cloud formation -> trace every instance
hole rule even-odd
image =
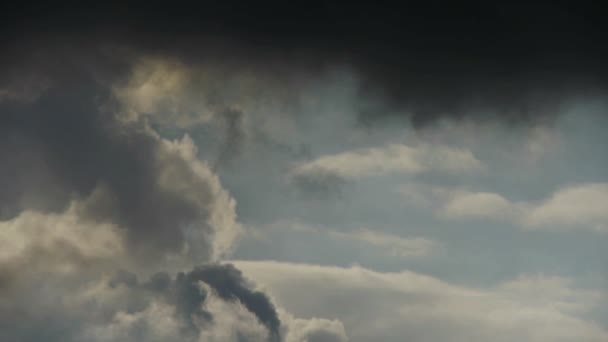
[[[598,323],[584,319],[582,315],[592,309],[602,293],[572,288],[567,279],[538,276],[525,276],[488,288],[470,288],[443,282],[435,278],[412,272],[381,273],[359,267],[346,268],[265,261],[239,261],[235,264],[246,274],[267,287],[280,304],[299,315],[317,315],[322,314],[339,318],[344,324],[352,341],[367,341],[373,338],[381,338],[385,341],[505,341],[521,340],[538,342],[551,341],[604,341],[608,334]],[[310,296],[298,296],[296,284],[306,287]]]
[[[462,149],[445,146],[424,145],[411,147],[399,144],[392,144],[381,148],[367,148],[344,152],[332,155],[325,155],[313,160],[296,166],[292,173],[294,178],[315,178],[326,179],[331,176],[346,179],[352,179],[392,173],[417,174],[428,171],[451,172],[464,172],[477,171],[483,169],[483,164],[469,151]]]
[[[270,235],[279,232],[287,232],[313,234],[320,237],[350,243],[356,243],[362,245],[364,249],[374,248],[383,251],[387,256],[405,258],[422,258],[432,256],[438,254],[442,249],[442,244],[438,241],[432,239],[421,237],[405,237],[377,230],[367,229],[341,230],[328,227],[311,225],[296,221],[278,221],[263,227],[249,227],[248,233],[254,238],[261,239],[268,239]]]
[[[572,185],[567,185],[555,191],[547,197],[539,201],[512,201],[507,199],[499,194],[490,192],[477,192],[459,188],[449,188],[424,184],[409,183],[402,186],[399,191],[408,205],[430,208],[440,218],[451,220],[499,220],[513,223],[527,229],[535,229],[558,230],[562,229],[588,230],[600,232],[606,231],[606,221],[608,188],[606,183],[587,183]]]
[[[313,341],[333,336],[337,324],[293,318],[295,332],[291,333],[289,322],[282,323],[278,312],[268,296],[254,288],[233,265],[213,263],[230,254],[242,231],[236,216],[236,203],[206,160],[200,158],[198,147],[186,132],[173,139],[164,137],[155,123],[142,118],[125,116],[125,105],[111,85],[119,83],[120,76],[109,73],[100,78],[93,71],[76,63],[73,69],[43,70],[53,85],[26,100],[2,98],[0,124],[0,184],[3,190],[0,200],[0,289],[0,339],[24,341],[224,341],[299,341],[299,337]],[[154,100],[172,90],[181,78],[151,73],[161,81],[143,84],[144,89],[133,106],[146,115],[157,106],[159,111],[168,109]],[[232,114],[218,113],[226,116],[226,145],[237,145],[240,117]],[[51,65],[64,55],[49,55]],[[72,56],[75,61],[87,64],[80,56]]]
[[[549,197],[534,207],[523,222],[530,227],[563,227],[591,229],[603,232],[608,231],[608,183],[589,183],[591,184],[570,185],[556,191]]]
[[[304,8],[293,4],[237,4],[223,1],[198,8],[149,4],[143,12],[103,3],[92,8],[15,4],[15,10],[0,5],[0,312],[0,341],[246,341],[299,342],[392,340],[435,341],[606,341],[606,327],[599,318],[607,308],[599,291],[580,289],[579,283],[602,289],[605,271],[602,245],[606,236],[582,230],[607,231],[604,121],[577,114],[605,111],[607,68],[603,41],[601,12],[585,5],[501,5],[462,2],[452,8],[419,3],[399,12],[382,6],[322,4]],[[301,227],[279,227],[262,247],[239,240],[245,231],[279,220],[304,222]],[[236,262],[246,273],[221,260],[245,256],[256,260],[267,256],[345,266],[357,260],[377,270],[271,262]],[[569,277],[531,276],[511,277],[522,269],[555,273]],[[394,190],[404,181],[411,181],[396,194]],[[409,267],[418,271],[388,272]]]

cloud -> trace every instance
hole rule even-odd
[[[438,215],[450,219],[454,218],[459,219],[505,219],[509,220],[514,219],[522,211],[516,205],[498,194],[487,192],[458,192],[451,197],[440,211]]]
[[[73,70],[53,80],[53,85],[35,102],[8,106],[0,119],[0,161],[4,166],[0,172],[0,184],[4,190],[0,196],[0,213],[2,219],[11,219],[25,209],[43,212],[62,212],[74,197],[83,201],[78,215],[85,219],[100,223],[115,224],[124,230],[128,250],[131,255],[150,262],[165,260],[168,256],[186,255],[197,263],[215,259],[230,251],[241,229],[236,220],[235,203],[206,162],[199,159],[196,147],[187,134],[180,139],[170,140],[163,138],[145,123],[127,123],[117,120],[111,107],[106,106],[111,100],[103,83],[99,83],[87,71]]]
[[[236,265],[247,275],[268,288],[269,292],[280,304],[294,313],[304,316],[321,315],[340,319],[349,333],[350,340],[355,342],[376,339],[387,341],[508,341],[519,340],[540,342],[545,341],[602,341],[608,338],[608,332],[592,321],[581,316],[592,309],[601,292],[576,289],[564,279],[540,276],[527,276],[488,288],[470,288],[443,282],[437,279],[412,272],[382,273],[359,267],[346,268],[262,261],[237,261]],[[544,292],[537,296],[540,289]]]
[[[249,312],[253,313],[262,324],[268,329],[271,341],[278,341],[280,337],[280,321],[273,305],[264,293],[250,290],[250,286],[243,277],[240,271],[231,265],[225,265],[221,266],[209,266],[197,268],[187,274],[178,274],[177,279],[178,283],[194,284],[198,281],[203,281],[211,287],[220,298],[226,301],[237,301],[243,305]],[[189,297],[182,301],[187,305],[191,306]]]
[[[468,220],[473,219],[499,220],[514,221],[525,212],[525,206],[511,201],[496,193],[479,191],[471,191],[464,188],[438,186],[421,183],[405,183],[398,190],[406,204],[431,210],[435,216],[444,219]]]
[[[295,8],[284,5],[261,6],[225,4],[218,3],[201,7],[148,6],[145,15],[134,15],[121,5],[102,5],[94,11],[76,6],[66,9],[49,9],[34,16],[26,5],[6,12],[2,20],[6,25],[2,32],[7,48],[31,44],[50,45],[59,41],[84,45],[120,44],[137,47],[145,51],[179,56],[193,61],[211,57],[235,61],[240,65],[265,64],[280,73],[285,65],[305,64],[308,72],[337,64],[353,64],[364,77],[367,89],[384,94],[384,102],[397,105],[401,110],[370,110],[364,112],[372,121],[395,115],[409,117],[416,124],[435,122],[443,118],[486,117],[486,108],[496,109],[505,121],[528,123],[539,117],[552,115],[551,104],[599,85],[603,88],[606,70],[602,63],[605,52],[601,49],[603,20],[595,6],[578,4],[575,10],[561,4],[496,7],[469,1],[456,6],[440,7],[419,4],[411,5],[399,17],[387,6],[349,6],[304,4]],[[307,29],[300,22],[316,22],[316,30]],[[69,21],[85,11],[86,18]],[[191,13],[200,13],[195,19]]]
[[[0,339],[15,341],[186,341],[281,341],[291,327],[281,322],[274,305],[264,293],[255,289],[234,266],[213,263],[229,254],[242,231],[236,216],[236,202],[223,186],[188,134],[171,139],[161,136],[160,129],[145,119],[126,120],[109,85],[116,81],[111,74],[99,79],[87,69],[53,70],[48,71],[52,86],[30,101],[1,101],[3,113],[0,119],[0,185],[3,189],[0,201]],[[155,103],[154,96],[177,89],[182,78],[169,73],[157,75],[160,80],[136,97],[135,108],[145,110],[165,105]],[[227,113],[227,135],[238,135],[240,116]],[[313,321],[304,335],[316,335]],[[318,328],[320,337],[330,328],[321,323]],[[239,145],[238,137],[230,137],[226,144]]]
[[[20,102],[31,102],[35,101],[40,97],[42,93],[50,87],[50,82],[47,80],[28,75],[26,76],[20,75],[19,79],[0,80],[0,103],[5,101]]]
[[[49,273],[64,277],[77,276],[81,271],[83,276],[91,272],[103,271],[121,264],[128,253],[125,241],[125,232],[116,225],[109,223],[98,223],[86,220],[78,215],[79,206],[83,205],[79,202],[73,202],[63,213],[42,213],[34,211],[24,211],[12,220],[0,221],[0,287],[0,291],[7,295],[28,283],[28,279],[36,273],[45,274]]]
[[[533,207],[530,212],[524,220],[524,224],[530,228],[554,228],[561,227],[575,229],[591,229],[599,231],[608,231],[608,183],[589,183],[585,184],[573,185],[564,187],[555,192],[548,198]]]
[[[389,255],[400,257],[424,257],[434,254],[439,250],[440,246],[439,242],[424,238],[405,238],[392,234],[384,233],[367,229],[362,229],[353,232],[331,231],[327,232],[330,236],[335,238],[360,242],[386,250]]]
[[[246,33],[252,44],[220,39],[216,45],[195,27],[200,24],[210,29],[218,19],[176,21],[107,19],[113,33],[97,31],[99,8],[62,23],[79,33],[64,35],[52,29],[41,12],[22,21],[27,30],[18,30],[2,50],[0,78],[0,234],[7,242],[0,252],[0,340],[33,341],[278,340],[345,341],[347,329],[353,329],[355,337],[366,341],[385,332],[421,340],[428,329],[434,340],[450,339],[453,335],[462,340],[521,339],[539,340],[562,337],[605,337],[604,332],[577,315],[590,305],[560,280],[520,280],[496,289],[467,289],[409,273],[404,276],[361,271],[362,279],[336,268],[342,279],[323,273],[323,280],[339,286],[325,288],[296,274],[298,270],[275,269],[275,280],[286,274],[311,286],[303,289],[283,279],[294,296],[280,301],[299,301],[292,307],[303,314],[282,313],[266,291],[256,289],[233,268],[205,264],[229,256],[242,232],[230,188],[245,200],[241,212],[267,212],[256,217],[289,211],[323,220],[353,213],[353,208],[326,206],[323,211],[311,211],[330,203],[277,203],[289,199],[275,183],[288,163],[296,163],[290,175],[298,187],[320,192],[340,187],[346,182],[395,174],[434,177],[436,173],[467,174],[484,168],[476,153],[457,144],[387,144],[386,131],[365,135],[378,126],[357,124],[381,121],[382,117],[406,116],[416,126],[447,119],[478,118],[469,108],[495,109],[497,120],[530,124],[554,105],[555,90],[536,96],[527,85],[536,77],[510,72],[519,67],[499,68],[508,79],[493,76],[494,59],[479,64],[466,41],[460,54],[443,54],[432,48],[410,61],[411,52],[437,43],[463,41],[459,33],[429,44],[399,39],[408,49],[397,48],[368,28],[378,26],[360,16],[341,15],[344,7],[331,5],[321,13],[335,14],[319,22],[335,26],[335,16],[366,34],[337,34],[319,44],[272,34],[278,44],[264,42],[264,32]],[[559,191],[546,201],[521,203],[490,191],[436,191],[447,195],[411,197],[449,219],[501,219],[537,227],[552,227],[562,223],[604,227],[603,206],[594,209],[568,208],[563,218]],[[362,230],[345,233],[329,230],[326,237],[349,241],[404,257],[426,256],[436,252],[436,241]],[[243,154],[250,137],[262,150],[273,144],[287,151],[269,156],[247,155],[257,173],[239,164],[238,172],[222,174],[223,184],[217,173]],[[325,77],[326,66],[339,69],[342,63],[353,64],[354,75],[336,81]],[[278,24],[230,7],[231,22]],[[377,21],[406,23],[410,38],[418,35],[416,27],[428,27],[428,17]],[[14,66],[4,61],[29,57],[23,74],[20,70],[5,81],[5,74]],[[540,137],[539,144],[529,146],[530,156],[544,155],[553,141]],[[339,49],[324,50],[347,37],[373,37],[374,44],[347,41]],[[143,22],[163,35],[126,29]],[[312,309],[313,304],[341,312],[326,315]],[[543,110],[530,111],[527,105],[539,98]],[[542,287],[553,288],[547,300],[537,294]],[[355,206],[352,221],[369,213]],[[507,58],[502,61],[552,60],[544,58]],[[319,157],[298,164],[307,153]],[[216,17],[209,9],[191,12]],[[173,24],[190,34],[174,34]],[[568,86],[565,93],[576,94],[577,85]],[[299,55],[312,47],[314,57]],[[383,285],[370,295],[371,283]],[[555,332],[536,328],[557,325]],[[573,196],[601,200],[600,195]],[[85,21],[90,29],[74,30]],[[560,84],[542,78],[539,84]],[[395,216],[381,216],[390,225]],[[399,127],[387,134],[403,135]],[[238,182],[256,184],[239,189]],[[360,15],[373,10],[363,5]],[[376,201],[372,194],[362,202]],[[472,62],[465,67],[455,60]],[[388,204],[381,212],[393,211]],[[315,294],[337,291],[329,296]]]
[[[296,166],[292,172],[294,178],[311,178],[326,177],[329,173],[345,179],[355,179],[384,174],[398,173],[409,174],[417,174],[429,171],[452,172],[465,172],[483,169],[483,165],[469,150],[438,145],[422,145],[413,147],[399,144],[391,144],[384,147],[366,148],[329,155],[325,155],[313,160]]]
[[[591,230],[602,232],[608,228],[608,209],[606,205],[608,198],[608,185],[604,183],[587,183],[564,186],[555,191],[548,197],[538,202],[528,201],[512,201],[496,193],[471,191],[461,188],[450,188],[423,184],[409,183],[402,186],[399,191],[408,205],[418,206],[429,209],[439,218],[450,220],[496,220],[510,222],[525,229],[544,229],[548,230],[575,229]]]
[[[440,252],[443,245],[439,242],[431,239],[420,237],[405,237],[380,231],[368,229],[346,230],[339,230],[321,226],[308,224],[298,221],[280,220],[269,225],[261,227],[249,227],[248,231],[253,238],[262,239],[267,238],[269,232],[288,231],[299,233],[322,235],[337,241],[346,241],[355,242],[360,244],[367,248],[375,248],[384,252],[388,255],[392,257],[412,258],[432,256]]]
[[[214,113],[214,109],[208,103],[205,92],[199,92],[193,87],[194,77],[194,70],[178,60],[174,59],[152,58],[143,58],[135,62],[129,77],[123,84],[115,84],[112,89],[114,97],[121,103],[121,119],[128,122],[137,121],[144,117],[149,117],[154,121],[181,127],[186,127],[199,123],[204,123],[210,120]]]
[[[53,290],[51,294],[60,296],[61,301],[56,303],[54,307],[47,307],[41,303],[32,302],[27,308],[12,308],[26,320],[24,326],[3,326],[3,334],[8,339],[27,341],[37,341],[38,332],[52,331],[54,323],[67,326],[44,339],[50,341],[127,341],[131,342],[176,340],[185,341],[240,341],[263,342],[279,340],[278,331],[268,331],[270,327],[260,320],[265,318],[249,303],[246,293],[256,299],[256,306],[265,303],[272,308],[272,314],[276,316],[274,308],[266,296],[245,286],[239,273],[232,278],[234,268],[222,265],[205,265],[186,273],[180,273],[174,278],[163,273],[157,274],[145,282],[120,282],[101,279],[83,279],[71,289],[70,295],[64,293],[65,287],[52,287],[45,290]],[[238,283],[233,283],[239,290],[234,297],[219,293],[227,289],[215,287],[205,275],[206,271],[212,271],[216,276],[224,274]],[[43,320],[37,321],[36,316],[52,314],[57,318],[49,322]],[[12,312],[0,310],[0,314],[6,317]]]
[[[81,341],[104,342],[117,340],[131,342],[178,340],[183,341],[248,341],[252,342],[285,341],[301,342],[318,341],[331,337],[340,326],[337,322],[319,319],[309,320],[295,318],[282,309],[280,315],[290,318],[283,323],[275,306],[267,295],[260,291],[231,264],[206,264],[173,276],[161,270],[147,277],[119,269],[132,266],[131,261],[122,248],[122,235],[113,226],[82,222],[74,214],[74,208],[70,207],[64,214],[44,214],[25,212],[10,222],[0,223],[0,235],[11,239],[16,245],[7,245],[0,257],[0,290],[4,294],[0,300],[0,326],[2,339],[24,341]]]
[[[227,166],[231,160],[239,156],[245,142],[246,134],[243,121],[244,121],[244,115],[242,111],[236,108],[229,108],[220,115],[222,119],[222,125],[224,129],[224,140],[218,153],[218,157],[214,164],[214,169],[218,169],[220,167]]]
[[[346,342],[349,340],[346,334],[344,326],[341,321],[316,318],[306,319],[308,320],[295,318],[287,313],[283,313],[283,320],[287,321],[290,328],[284,342]]]

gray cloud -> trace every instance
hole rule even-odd
[[[202,281],[208,284],[217,294],[222,299],[228,301],[236,301],[240,303],[248,310],[254,314],[259,320],[269,330],[271,342],[280,340],[280,321],[273,305],[265,294],[261,292],[252,290],[240,271],[230,264],[224,265],[209,265],[196,268],[190,272],[178,274],[175,281],[178,291],[179,302],[189,307],[199,302],[200,294],[196,293],[198,289],[197,282]],[[193,294],[196,298],[190,298]]]
[[[419,177],[423,183],[486,182],[481,188],[501,193],[476,193],[451,203],[448,217],[493,217],[498,213],[518,214],[509,204],[520,196],[487,186],[515,189],[528,169],[513,161],[505,171],[473,177],[441,170],[471,170],[479,167],[477,149],[493,155],[510,148],[498,136],[484,147],[462,148],[459,140],[441,143],[449,149],[410,150],[412,135],[422,142],[448,136],[437,127],[459,130],[471,121],[483,124],[462,132],[471,144],[484,145],[477,135],[509,132],[513,124],[527,127],[555,117],[555,108],[594,85],[585,72],[572,72],[540,62],[549,75],[510,62],[552,61],[563,51],[538,30],[506,31],[510,39],[535,36],[493,50],[487,59],[460,30],[439,39],[413,39],[430,25],[426,15],[405,20],[400,13],[380,21],[388,33],[396,22],[408,24],[395,45],[382,34],[368,32],[375,22],[364,19],[378,10],[366,9],[355,19],[329,4],[326,19],[317,22],[322,39],[311,44],[282,36],[269,45],[264,32],[247,33],[247,45],[238,38],[216,40],[186,24],[140,19],[161,31],[176,25],[165,34],[138,31],[118,19],[99,31],[95,19],[86,33],[35,32],[47,23],[36,15],[27,16],[32,28],[14,35],[0,58],[0,294],[0,340],[129,341],[205,340],[209,342],[278,340],[315,342],[348,340],[342,321],[316,318],[302,320],[275,308],[268,296],[245,281],[239,271],[229,266],[208,265],[174,276],[175,272],[231,254],[241,231],[232,194],[239,199],[239,217],[271,221],[284,216],[347,226],[352,222],[388,231],[383,234],[343,231],[327,232],[334,238],[397,253],[413,248],[415,254],[426,254],[429,240],[416,240],[422,249],[406,240],[413,229],[420,236],[447,234],[450,247],[469,239],[471,261],[450,250],[450,260],[438,260],[445,269],[455,266],[451,274],[495,276],[497,262],[512,270],[519,261],[493,258],[512,245],[485,245],[485,241],[520,241],[485,232],[481,241],[472,232],[485,228],[466,223],[472,229],[458,232],[458,223],[422,221],[417,209],[401,208],[396,194],[385,196],[407,177]],[[452,337],[449,324],[463,324],[468,329],[462,340],[471,340],[480,317],[454,319],[462,310],[439,312],[414,300],[416,312],[392,308],[394,288],[377,290],[373,297],[356,293],[349,304],[376,310],[372,318],[361,318],[362,323],[376,322],[364,340],[394,327],[393,338],[424,339],[417,320],[447,329],[434,331],[439,339]],[[606,191],[592,194],[558,193],[544,202],[533,223],[544,226],[566,221],[605,228],[604,206],[571,206],[572,199],[603,199]],[[553,336],[542,330],[538,338],[586,335],[600,340],[606,332],[568,313],[541,310],[541,322],[566,322]],[[330,264],[343,257],[342,251],[319,243],[311,248],[296,236],[291,243],[271,243],[284,257],[313,257]],[[301,300],[296,306],[307,318],[325,313],[305,311],[310,302],[333,309],[341,305],[307,296],[299,283],[287,287]],[[348,18],[358,34],[329,34],[337,18]],[[597,163],[580,163],[577,174],[603,176]],[[528,255],[515,248],[501,257],[517,254],[534,268],[535,255],[552,260],[554,254]],[[517,56],[504,52],[529,51],[539,43],[551,45],[548,53]],[[349,181],[358,185],[340,201],[330,201]],[[487,338],[505,326],[488,321],[482,335]],[[501,41],[477,27],[467,29],[482,35],[476,42]],[[430,296],[441,300],[454,286],[439,286]],[[278,15],[266,21],[247,13],[264,27],[286,19]],[[507,300],[506,316],[514,315],[520,302]],[[542,155],[552,140],[530,148],[534,155]],[[592,66],[576,58],[566,60],[579,70]],[[312,201],[291,197],[294,183],[297,192],[314,196]],[[345,321],[359,339],[364,326]],[[405,315],[415,322],[404,328],[398,316]],[[482,291],[466,290],[465,295],[496,295]],[[563,174],[568,168],[553,163],[551,169]],[[97,15],[91,11],[77,17],[86,21]],[[364,36],[364,44],[344,38]],[[571,255],[565,254],[551,263],[552,267]],[[247,22],[232,6],[229,13]],[[542,175],[538,187],[553,177]],[[459,306],[466,301],[447,296]],[[278,279],[290,272],[279,268]],[[208,9],[191,12],[209,16]],[[484,270],[475,269],[483,258]],[[501,293],[494,305],[504,303]],[[208,23],[196,14],[195,22]],[[388,129],[384,122],[399,123]],[[357,306],[343,309],[358,313]],[[390,267],[403,267],[398,260]]]
[[[67,70],[37,101],[29,103],[4,103],[0,126],[0,160],[3,166],[0,176],[0,185],[4,190],[0,198],[0,212],[5,219],[10,219],[26,208],[48,211],[62,210],[71,198],[89,198],[81,204],[80,214],[88,220],[114,223],[126,229],[130,252],[141,257],[159,258],[168,253],[179,254],[191,243],[190,252],[196,252],[196,259],[203,261],[216,257],[230,247],[231,236],[238,233],[233,201],[222,188],[217,178],[206,165],[196,157],[196,148],[187,137],[179,141],[169,141],[162,138],[144,124],[119,122],[111,109],[108,88],[84,70]],[[229,233],[218,246],[213,241],[224,232]]]
[[[74,67],[36,71],[52,80],[52,86],[27,100],[0,100],[0,120],[0,185],[4,190],[0,196],[0,321],[0,339],[26,341],[194,341],[281,341],[290,336],[290,341],[304,341],[292,338],[291,322],[282,322],[270,298],[254,288],[233,265],[207,264],[173,276],[168,272],[219,259],[230,252],[242,229],[236,219],[235,202],[206,161],[199,159],[198,148],[187,133],[174,140],[167,139],[147,120],[124,120],[124,106],[111,90],[122,74],[107,70],[98,75],[77,63]],[[217,115],[225,130],[216,167],[238,154],[243,137],[243,113],[237,110],[227,109]],[[316,329],[312,324],[304,335],[327,337],[332,328],[322,324]],[[50,64],[57,62],[64,54],[49,55]],[[83,62],[80,56],[72,56],[74,61]]]
[[[244,147],[246,135],[243,121],[245,116],[241,110],[234,108],[226,108],[220,115],[220,116],[224,130],[224,139],[220,146],[217,159],[214,164],[214,169],[217,169],[223,166],[229,166],[231,160],[238,157]]]

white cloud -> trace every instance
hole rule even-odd
[[[381,273],[358,267],[344,268],[274,262],[237,261],[236,265],[248,276],[265,286],[280,304],[295,314],[302,316],[334,317],[342,321],[351,340],[355,342],[375,340],[390,341],[482,341],[486,342],[529,341],[533,342],[576,341],[604,341],[608,339],[608,333],[595,323],[582,318],[581,314],[589,311],[601,293],[574,289],[564,279],[547,277],[524,277],[487,289],[469,288],[443,282],[437,279],[412,272]]]
[[[418,174],[427,171],[462,172],[483,169],[483,164],[469,150],[439,145],[431,145],[423,144],[413,147],[400,144],[390,144],[384,147],[364,148],[331,155],[325,155],[311,161],[300,164],[291,172],[294,177],[313,177],[318,174],[324,175],[329,173],[350,179],[390,173]]]
[[[286,325],[288,329],[284,339],[285,342],[346,342],[348,339],[343,323],[341,321],[334,319],[333,320],[318,318],[314,317],[310,319],[295,318],[287,312],[281,309],[281,319]]]
[[[470,192],[462,191],[454,194],[444,205],[439,211],[439,215],[445,218],[478,218],[513,219],[520,211],[518,206],[500,195],[495,193],[485,192]]]
[[[571,227],[587,229],[591,228],[600,231],[608,231],[608,183],[591,183],[565,187],[557,191],[547,199],[532,208],[524,221],[525,225],[530,228],[547,227]]]
[[[503,220],[516,220],[525,210],[525,205],[513,202],[498,194],[489,192],[478,192],[472,191],[462,188],[454,188],[438,186],[420,183],[405,183],[398,190],[408,206],[409,205],[429,209],[438,217],[444,219],[480,219]]]
[[[198,159],[197,154],[197,147],[189,136],[185,135],[181,140],[170,141],[165,139],[161,139],[161,146],[158,156],[158,161],[161,166],[158,182],[160,187],[166,191],[187,199],[190,203],[201,211],[208,213],[207,222],[195,222],[199,225],[211,227],[213,236],[205,236],[208,232],[196,229],[188,231],[188,246],[189,252],[194,252],[208,241],[212,239],[212,259],[217,260],[231,251],[242,230],[236,216],[236,202],[222,186],[218,176],[213,173],[207,163]]]
[[[512,201],[496,193],[470,191],[460,188],[449,188],[425,184],[409,183],[401,186],[399,191],[407,205],[411,205],[432,210],[437,217],[444,219],[476,219],[503,220],[521,226],[526,229],[576,229],[593,230],[601,232],[608,231],[608,183],[592,183],[567,186],[557,190],[547,198],[539,202],[523,201]]]

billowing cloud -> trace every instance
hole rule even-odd
[[[92,9],[59,7],[0,9],[0,291],[0,341],[344,342],[349,341],[605,341],[605,295],[590,289],[604,286],[601,244],[607,236],[587,234],[581,230],[607,230],[604,144],[606,75],[601,30],[588,30],[603,21],[599,11],[582,12],[561,6],[498,6],[475,3],[459,5],[443,14],[436,7],[419,4],[404,11],[372,6],[323,4],[321,8],[274,4],[270,10],[259,5],[212,4],[200,10],[177,6],[147,6],[143,13],[105,4]],[[259,227],[282,220],[307,222],[301,226],[264,230],[263,246],[240,239],[247,227]],[[224,263],[228,259],[261,259],[269,256],[329,265],[348,265],[358,261],[373,269],[289,264],[276,261]],[[548,269],[561,276],[512,276],[519,273],[539,274]],[[563,229],[561,234],[524,231]],[[413,182],[400,189],[401,197],[393,191],[404,181]],[[390,273],[405,267],[417,270]]]
[[[213,263],[231,252],[242,230],[236,218],[236,203],[206,160],[200,158],[198,148],[187,133],[172,139],[163,137],[149,120],[125,118],[123,110],[128,108],[104,80],[99,80],[87,70],[77,69],[61,75],[49,70],[54,85],[29,101],[4,101],[0,129],[0,183],[4,190],[0,196],[0,290],[3,295],[0,301],[0,339],[24,341],[194,341],[281,341],[291,332],[289,323],[282,323],[275,307],[268,296],[257,290],[231,265]],[[136,94],[134,107],[143,111],[167,109],[154,98],[172,91],[182,79],[170,73],[150,76],[161,80]],[[292,339],[331,335],[335,327],[293,318],[298,325]],[[227,145],[239,144],[240,115],[228,112],[226,120]]]
[[[3,301],[0,313],[6,323],[13,314],[19,314],[24,324],[3,325],[3,335],[7,340],[36,341],[46,333],[46,340],[53,341],[162,341],[170,340],[193,341],[279,341],[278,327],[273,331],[261,320],[271,317],[278,323],[274,308],[265,295],[235,284],[240,289],[239,295],[232,297],[220,294],[223,290],[207,283],[201,272],[212,270],[217,275],[225,274],[230,278],[231,269],[216,265],[208,265],[186,273],[179,273],[174,279],[165,273],[160,273],[141,283],[137,282],[137,277],[131,275],[132,282],[118,278],[106,279],[82,278],[74,278],[72,283],[43,287],[51,295],[57,296],[58,300],[44,298],[46,302],[28,301],[27,292],[14,292],[12,302]],[[271,310],[268,314],[275,316],[264,316],[255,306],[267,305]],[[8,305],[23,301],[29,305],[21,308]],[[52,274],[47,274],[47,282],[57,282]],[[242,293],[247,293],[255,299],[253,304]],[[30,280],[44,281],[43,278],[30,278]],[[42,317],[54,317],[48,321]]]
[[[340,319],[348,332],[351,341],[367,341],[380,338],[384,341],[401,341],[405,340],[424,341],[508,341],[519,340],[540,342],[545,341],[602,341],[608,338],[608,332],[592,320],[585,319],[583,315],[591,310],[602,293],[573,288],[566,279],[538,276],[526,276],[488,288],[470,288],[443,282],[435,278],[412,272],[381,273],[358,267],[345,268],[273,262],[240,261],[235,263],[247,275],[267,287],[280,304],[294,313],[305,316],[321,315]],[[300,288],[307,288],[306,295],[301,295]]]
[[[344,329],[335,321],[297,319],[282,310],[280,314],[268,296],[259,291],[231,264],[208,264],[174,275],[162,271],[146,277],[120,269],[134,266],[124,247],[125,238],[116,226],[90,222],[78,218],[75,214],[80,203],[75,203],[65,212],[48,214],[25,212],[14,219],[0,224],[0,236],[13,244],[6,244],[0,257],[0,290],[4,294],[0,302],[0,336],[7,340],[32,341],[85,341],[105,342],[121,340],[133,342],[177,340],[184,341],[249,341],[253,342],[284,341],[324,341],[322,336],[344,336]],[[290,319],[282,322],[279,314]]]
[[[240,230],[234,210],[235,203],[206,163],[198,158],[196,146],[186,134],[183,139],[169,140],[163,138],[145,124],[119,122],[109,108],[100,105],[96,99],[104,96],[106,89],[85,72],[74,71],[73,79],[60,79],[35,102],[7,106],[1,119],[0,160],[4,166],[0,172],[0,182],[4,190],[0,198],[0,212],[5,219],[10,219],[24,209],[43,211],[62,211],[73,197],[84,199],[77,215],[92,221],[117,225],[124,229],[130,254],[140,257],[161,260],[169,255],[187,254],[195,260],[204,261],[215,258],[229,250]]]

